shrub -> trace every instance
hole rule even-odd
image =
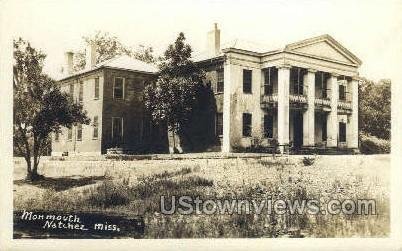
[[[368,154],[390,153],[391,149],[390,141],[378,138],[377,137],[365,134],[361,134],[360,137],[360,149],[361,153]]]
[[[315,158],[313,157],[307,157],[307,156],[303,158],[303,162],[304,166],[310,166],[314,164]]]

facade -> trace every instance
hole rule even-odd
[[[329,35],[325,35],[286,45],[283,49],[268,51],[237,40],[220,49],[220,32],[215,23],[214,30],[208,34],[208,45],[209,51],[204,59],[199,60],[200,64],[206,65],[207,77],[214,91],[217,103],[216,126],[216,132],[220,134],[223,152],[230,152],[237,148],[248,148],[256,144],[269,146],[275,138],[283,150],[287,145],[296,149],[306,147],[321,147],[358,149],[358,68],[361,64],[360,60]]]
[[[98,65],[93,64],[95,59],[94,55],[96,48],[88,48],[89,53],[86,64],[87,68],[80,72],[71,74],[73,53],[66,53],[66,63],[67,75],[59,81],[62,90],[69,94],[71,98],[78,102],[82,103],[83,107],[91,121],[91,125],[75,125],[71,129],[63,128],[61,133],[53,135],[52,144],[52,155],[60,155],[64,153],[86,155],[99,155],[105,153],[108,148],[123,148],[138,152],[145,151],[149,147],[156,133],[144,111],[143,96],[144,86],[155,79],[156,67],[131,58],[127,56],[118,57]]]
[[[212,137],[211,146],[205,150],[228,152],[236,151],[258,145],[264,147],[272,146],[275,138],[283,152],[287,146],[297,149],[314,147],[358,149],[358,71],[361,61],[329,35],[325,35],[289,44],[279,50],[267,50],[239,40],[220,46],[220,31],[215,23],[214,29],[208,33],[207,44],[207,51],[193,58],[206,72],[205,86],[210,87],[214,101],[213,109],[208,109],[209,115],[204,127],[205,137]],[[156,67],[124,57],[89,68],[82,72],[73,74],[61,80],[61,85],[75,97],[80,99],[95,125],[76,127],[71,130],[63,130],[63,139],[54,137],[53,142],[53,154],[57,155],[66,152],[97,154],[105,153],[108,148],[122,146],[131,149],[136,149],[143,145],[151,145],[155,140],[160,142],[163,133],[158,132],[156,137],[151,131],[152,125],[144,116],[142,96],[144,85],[156,78]],[[93,55],[87,55],[87,65],[91,65]],[[67,54],[67,65],[72,64],[71,54]]]

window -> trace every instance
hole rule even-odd
[[[277,68],[273,67],[269,67],[265,72],[264,85],[264,95],[272,95],[274,91],[274,84],[277,84],[278,78],[278,73]]]
[[[243,126],[243,132],[242,132],[244,137],[249,137],[251,136],[252,122],[252,114],[248,113],[243,113],[243,124],[242,122]]]
[[[119,77],[117,77],[114,79],[113,94],[113,98],[116,99],[124,99],[124,79]]]
[[[98,126],[99,128],[98,116],[94,116],[93,121],[93,139],[98,139]]]
[[[77,141],[81,141],[82,139],[82,124],[79,124],[77,127]]]
[[[113,143],[117,144],[117,145],[121,143],[123,136],[123,118],[119,117],[113,117],[112,120],[112,139]]]
[[[346,123],[342,122],[339,122],[339,142],[346,142]]]
[[[223,113],[217,113],[216,116],[216,136],[222,136],[223,134]]]
[[[329,75],[328,73],[322,72],[317,72],[315,75],[315,84],[316,88],[320,89],[321,91],[321,98],[326,98],[328,97],[327,90],[327,82]]]
[[[252,70],[243,70],[243,93],[251,93],[252,91]]]
[[[72,128],[69,128],[68,131],[68,140],[71,141],[72,139],[72,132],[73,132]]]
[[[273,138],[273,115],[271,114],[267,114],[265,115],[264,116],[264,136],[268,138]]]
[[[225,92],[224,91],[224,71],[222,70],[218,70],[217,73],[217,88],[216,92],[219,93]]]
[[[322,125],[322,141],[327,141],[327,119],[324,115]]]
[[[69,95],[72,100],[74,97],[74,85],[75,84],[71,83],[69,85]]]
[[[95,78],[94,91],[94,99],[99,99],[99,78],[97,78],[99,77]]]
[[[79,99],[78,99],[80,103],[83,101],[83,81],[80,81],[79,86]]]
[[[305,72],[304,69],[298,67],[295,67],[291,68],[290,76],[291,80],[291,84],[293,84],[293,88],[291,91],[292,94],[299,95],[303,95],[304,93],[304,76]]]
[[[345,101],[346,99],[346,86],[344,85],[339,85],[339,100]]]
[[[55,132],[55,138],[54,138],[57,143],[59,140],[59,132]]]

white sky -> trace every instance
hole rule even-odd
[[[69,1],[59,0],[55,1],[13,0],[5,3],[2,14],[6,14],[6,22],[10,24],[9,30],[15,38],[20,36],[28,40],[36,47],[48,54],[45,69],[51,76],[56,76],[63,62],[63,53],[68,50],[77,50],[84,46],[82,36],[94,34],[96,30],[106,31],[118,37],[125,45],[136,46],[140,44],[154,47],[156,52],[161,53],[175,38],[179,32],[183,31],[195,52],[205,50],[206,34],[216,21],[221,29],[221,43],[238,38],[270,45],[275,49],[287,43],[327,33],[364,61],[359,74],[375,80],[382,78],[391,78],[391,72],[400,66],[399,62],[402,45],[401,33],[402,29],[402,1],[279,1],[204,1],[180,1],[176,0],[164,1],[135,1],[131,0],[109,1]]]

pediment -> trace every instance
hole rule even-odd
[[[359,59],[344,47],[338,43],[338,42],[328,35],[318,37],[314,38],[305,40],[291,44],[287,45],[285,49],[287,51],[289,51],[317,57],[330,60],[346,63],[360,65],[361,63],[360,59]]]

